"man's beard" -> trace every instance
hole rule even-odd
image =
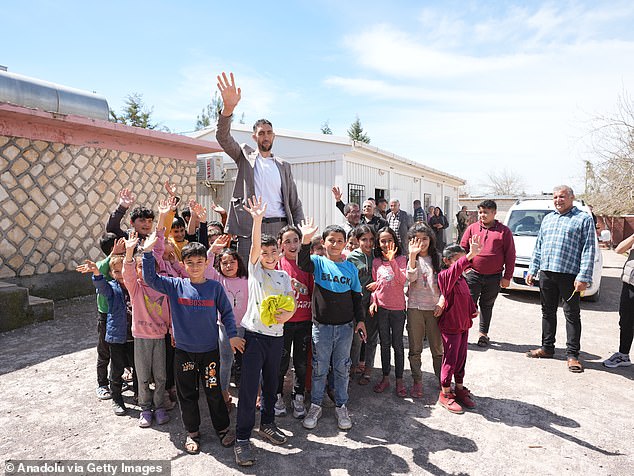
[[[259,150],[263,152],[267,152],[271,151],[273,143],[271,142],[267,145],[266,145],[263,143],[259,143],[258,146]]]

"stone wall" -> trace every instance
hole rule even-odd
[[[108,215],[117,207],[117,194],[124,186],[133,189],[137,196],[137,204],[150,207],[156,211],[157,200],[165,197],[164,182],[168,179],[175,184],[183,198],[194,198],[196,193],[196,166],[195,162],[109,149],[80,146],[0,135],[0,205],[2,212],[0,216],[0,279],[11,281],[23,279],[31,280],[39,275],[71,271],[86,258],[97,260],[103,256],[98,246],[98,239],[104,232]]]

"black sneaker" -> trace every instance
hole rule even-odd
[[[246,440],[246,441],[235,441],[234,451],[236,463],[240,466],[252,466],[255,462],[255,458],[251,448],[250,441]]]
[[[266,439],[273,444],[278,445],[284,444],[287,441],[288,437],[277,427],[275,423],[268,424],[261,424],[258,432],[260,436]]]

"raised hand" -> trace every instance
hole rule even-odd
[[[218,237],[213,243],[210,247],[211,253],[217,254],[224,249],[230,246],[231,239],[230,235],[225,234]]]
[[[301,221],[298,228],[299,228],[302,234],[302,244],[309,244],[312,238],[316,232],[318,228],[318,226],[314,224],[314,219],[311,217],[307,217]]]
[[[173,187],[167,179],[164,185],[167,192],[170,196],[171,197],[175,197],[176,195],[176,194]]]
[[[83,274],[88,273],[93,273],[94,276],[97,276],[101,274],[95,262],[94,262],[90,260],[86,259],[84,263],[76,267],[76,271],[77,271]]]
[[[223,102],[223,115],[230,116],[233,112],[233,111],[241,99],[241,89],[236,87],[233,73],[230,73],[230,81],[227,77],[226,73],[224,71],[222,74],[217,76],[217,86],[221,94]]]
[[[469,248],[468,259],[470,259],[479,254],[481,250],[481,245],[480,236],[478,235],[473,235],[469,240],[470,250]]]
[[[156,244],[158,239],[156,231],[155,231],[146,238],[143,243],[143,252],[149,252],[153,250]]]
[[[171,208],[169,203],[168,200],[164,199],[158,202],[158,210],[160,215],[166,215],[170,212]]]
[[[342,195],[342,193],[339,187],[335,186],[333,186],[331,190],[334,197],[335,201],[341,201]]]
[[[138,233],[134,231],[130,231],[128,239],[125,240],[125,244],[126,252],[132,250],[132,252],[135,250],[137,245],[139,241]]]
[[[114,244],[111,254],[112,255],[124,254],[125,252],[125,238],[121,238],[117,239]]]
[[[396,245],[394,242],[390,242],[387,246],[387,251],[382,252],[382,253],[384,257],[387,261],[392,261],[396,255],[397,251]]]
[[[252,198],[248,198],[248,206],[243,207],[246,211],[250,213],[253,219],[260,219],[264,218],[264,215],[266,210],[267,204],[263,202],[262,197],[256,198],[254,195]]]
[[[227,213],[225,209],[219,205],[217,205],[213,200],[211,203],[211,209],[215,212],[221,215],[226,215]]]
[[[413,237],[409,242],[409,254],[412,255],[417,256],[420,252],[422,249],[422,241],[417,237]]]
[[[119,205],[125,208],[129,208],[135,201],[137,197],[127,188],[123,188],[119,193]]]
[[[199,203],[195,203],[194,208],[193,206],[192,211],[193,215],[195,213],[197,217],[199,222],[206,222],[207,220],[207,209],[200,204]]]

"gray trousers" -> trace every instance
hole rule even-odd
[[[245,267],[249,268],[248,267],[249,258],[251,243],[251,236],[246,237],[238,236],[237,239],[238,242],[237,251],[244,263]],[[277,239],[279,231],[289,223],[286,221],[277,221],[279,222],[268,223],[262,222],[262,234],[267,234],[273,236]]]
[[[150,339],[135,338],[134,343],[134,350],[135,364],[138,381],[138,402],[142,411],[154,409],[163,408],[166,379],[166,367],[165,342],[164,338]],[[155,389],[153,394],[149,387],[152,377],[155,385]]]

